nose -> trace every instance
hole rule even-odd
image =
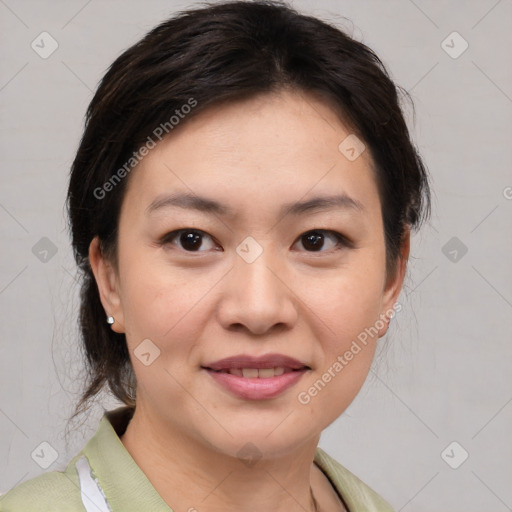
[[[292,284],[287,282],[285,270],[276,263],[275,259],[266,256],[268,251],[264,251],[254,262],[250,263],[237,256],[233,268],[225,282],[221,300],[218,311],[219,321],[225,329],[241,331],[245,329],[254,335],[266,335],[272,332],[290,329],[297,320],[297,298],[292,290]]]

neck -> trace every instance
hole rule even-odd
[[[279,458],[251,458],[251,447],[247,445],[246,451],[248,458],[240,452],[240,457],[226,455],[216,450],[205,441],[191,438],[183,431],[176,432],[168,425],[161,425],[156,421],[147,421],[148,416],[137,407],[133,417],[121,439],[122,443],[165,502],[174,510],[211,512],[224,511],[228,508],[243,512],[262,510],[270,512],[315,512],[321,510],[321,506],[315,504],[315,498],[320,504],[320,497],[325,489],[325,476],[313,462],[318,437]],[[254,455],[257,449],[252,447]]]

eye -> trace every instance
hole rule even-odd
[[[304,247],[310,252],[329,252],[329,249],[322,251],[324,247],[326,238],[334,242],[334,244],[331,243],[331,249],[338,250],[344,247],[352,247],[352,243],[343,235],[335,231],[327,230],[323,230],[313,230],[303,234],[298,241],[302,241]],[[327,234],[327,237],[324,235]]]
[[[188,252],[206,252],[198,250],[199,248],[204,247],[203,237],[207,237],[212,242],[214,241],[211,237],[202,231],[194,229],[186,228],[187,229],[176,230],[165,235],[159,242],[162,245],[166,245],[171,244],[175,245],[180,244],[182,249]],[[207,251],[213,244],[205,244],[211,246],[206,249]]]
[[[164,246],[171,244],[180,246],[185,252],[205,252],[215,247],[216,244],[211,237],[201,230],[186,228],[168,233],[158,243]],[[354,245],[343,235],[335,231],[318,229],[309,231],[303,234],[299,239],[308,252],[330,252],[329,249],[333,250],[338,250],[345,247],[351,247]],[[331,240],[331,248],[327,243],[327,250],[321,250],[325,248],[325,240]],[[204,237],[211,242],[205,246],[203,242]],[[205,250],[198,250],[201,248]]]

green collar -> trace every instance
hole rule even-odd
[[[92,469],[92,474],[104,494],[112,511],[137,512],[148,510],[155,512],[172,512],[172,510],[164,501],[121,442],[120,437],[124,432],[133,413],[133,408],[121,407],[111,411],[106,411],[96,432],[80,453],[73,458],[65,471],[72,480],[77,481],[76,463],[85,454]],[[317,446],[314,462],[327,477],[350,512],[394,512],[389,504],[363,482]],[[192,507],[200,505],[191,503]]]

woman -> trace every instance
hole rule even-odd
[[[378,340],[386,334],[403,283],[409,252],[410,234],[429,214],[429,190],[426,170],[409,137],[395,86],[375,53],[336,28],[277,2],[229,2],[183,12],[158,26],[118,58],[105,75],[89,107],[84,134],[71,170],[68,203],[74,253],[83,275],[80,322],[91,377],[76,414],[106,385],[125,406],[105,413],[94,436],[63,472],[49,472],[15,487],[0,499],[0,511],[220,511],[392,511],[387,501],[317,446],[322,431],[344,412],[362,387],[371,365]]]

